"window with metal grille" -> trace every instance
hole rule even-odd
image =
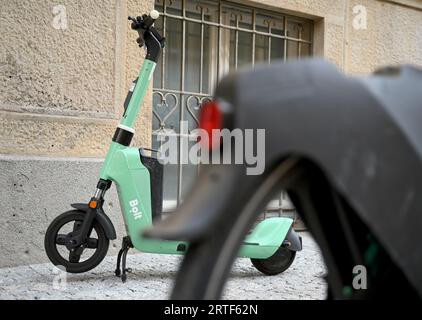
[[[157,139],[160,135],[175,134],[178,139],[178,159],[182,160],[190,146],[182,136],[190,134],[191,130],[197,127],[199,109],[202,102],[210,97],[217,82],[223,75],[240,67],[260,63],[270,63],[275,60],[299,59],[312,53],[312,22],[305,19],[270,11],[224,1],[212,0],[199,1],[189,0],[157,0],[155,7],[160,13],[160,17],[156,22],[156,26],[166,39],[166,44],[154,76],[153,101],[153,123],[152,142],[153,148],[159,149],[162,139]],[[164,170],[164,210],[168,211],[175,207],[185,196],[197,174],[197,166],[189,164],[167,164]],[[290,206],[284,193],[278,201],[270,204],[269,211],[280,212]],[[189,125],[186,131],[180,125],[181,121],[187,121]]]

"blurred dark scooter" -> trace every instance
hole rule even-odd
[[[246,175],[244,165],[204,165],[193,191],[176,213],[146,232],[149,237],[171,240],[185,240],[191,243],[178,274],[171,299],[219,299],[232,264],[244,238],[264,206],[279,189],[287,191],[294,205],[320,247],[328,270],[328,298],[341,299],[395,298],[417,298],[422,296],[422,256],[419,245],[422,239],[422,70],[410,66],[390,67],[382,69],[367,77],[347,77],[329,63],[321,60],[304,60],[298,62],[284,63],[238,72],[223,79],[216,90],[213,104],[203,108],[203,113],[216,115],[215,129],[222,125],[229,129],[239,128],[266,129],[265,173],[261,175]],[[364,289],[353,285],[355,266],[363,266],[367,272],[367,282]],[[214,152],[221,152],[221,146],[210,146]]]

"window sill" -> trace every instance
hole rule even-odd
[[[422,10],[422,1],[418,0],[380,0],[378,1],[385,2],[386,2],[409,8],[418,10]]]

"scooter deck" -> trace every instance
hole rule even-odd
[[[274,254],[283,242],[289,230],[293,223],[293,220],[289,218],[279,217],[275,217],[266,219],[260,222],[246,238],[242,246],[238,255],[240,257],[262,259],[268,258]],[[185,254],[189,244],[187,242],[179,241],[172,241],[149,239],[142,238],[142,241],[137,242],[136,250],[147,253],[168,254]]]

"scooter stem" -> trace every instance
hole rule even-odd
[[[133,18],[129,19],[133,21],[132,29],[136,30],[139,34],[138,44],[140,38],[146,45],[147,51],[144,62],[139,73],[138,77],[134,82],[135,85],[129,103],[117,127],[104,163],[100,173],[101,180],[109,180],[108,172],[111,161],[116,151],[129,146],[133,137],[135,131],[134,126],[139,113],[159,56],[164,45],[164,39],[155,29],[151,22],[155,21],[158,16],[158,12],[152,12],[149,16],[145,15],[141,17]]]

